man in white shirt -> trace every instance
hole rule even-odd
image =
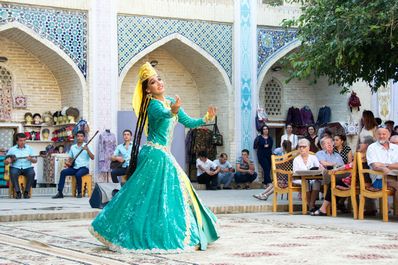
[[[228,159],[228,155],[225,153],[221,153],[219,158],[213,161],[220,169],[220,171],[218,174],[218,185],[224,184],[223,185],[223,189],[231,189],[230,185],[233,179],[234,173],[233,175],[234,170],[232,166],[229,162]]]
[[[218,173],[220,172],[220,168],[212,161],[207,158],[207,154],[205,151],[201,151],[198,155],[200,157],[196,160],[197,174],[197,179],[199,184],[206,184],[206,189],[211,190],[217,190],[218,182]]]
[[[389,142],[390,135],[390,131],[386,128],[378,128],[376,132],[376,137],[377,141],[369,146],[366,153],[366,156],[368,164],[373,170],[384,171],[385,175],[389,174],[393,170],[398,170],[398,145]],[[373,188],[378,189],[382,189],[382,180],[380,175],[372,179],[372,184]],[[394,188],[398,190],[397,180],[387,180],[387,185]]]

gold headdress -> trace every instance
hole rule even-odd
[[[139,72],[138,76],[139,78],[137,82],[133,96],[133,109],[138,119],[141,104],[143,96],[142,82],[148,79],[153,76],[154,76],[158,75],[156,71],[149,62],[147,62],[141,66]]]

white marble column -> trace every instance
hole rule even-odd
[[[89,19],[89,59],[88,64],[90,99],[90,126],[92,132],[98,130],[102,133],[105,129],[109,129],[116,134],[117,126],[117,114],[119,93],[117,84],[118,72],[117,20],[117,2],[105,0],[90,0]],[[98,172],[97,163],[95,163],[96,167],[96,173]],[[97,146],[96,140],[92,148]]]

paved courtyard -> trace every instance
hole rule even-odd
[[[335,218],[327,217],[316,217],[297,215],[290,216],[285,213],[252,213],[250,214],[237,214],[219,215],[220,223],[220,239],[205,252],[199,251],[173,255],[125,254],[114,253],[105,248],[89,234],[87,229],[90,223],[88,219],[75,220],[7,222],[0,223],[0,264],[210,264],[214,265],[251,264],[398,264],[398,227],[396,218],[387,224],[378,219],[355,221],[349,216]]]

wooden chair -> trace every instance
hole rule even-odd
[[[88,197],[91,197],[92,191],[92,178],[91,174],[87,174],[82,177],[82,195],[84,198],[87,190],[87,193]],[[76,180],[75,176],[72,176],[72,196],[75,197],[76,197],[76,185]]]
[[[298,151],[293,151],[281,156],[271,155],[272,169],[272,173],[274,189],[273,200],[273,212],[277,212],[277,198],[278,194],[288,194],[289,206],[289,214],[293,214],[293,192],[301,192],[301,186],[293,186],[292,180],[293,170],[293,159],[298,155]]]
[[[395,195],[395,191],[387,189],[387,183],[386,178],[387,177],[383,176],[382,181],[382,189],[379,191],[371,191],[366,189],[365,182],[365,178],[364,174],[366,173],[376,175],[383,175],[385,172],[366,169],[363,168],[362,161],[361,153],[357,153],[358,169],[360,188],[359,214],[358,218],[363,221],[364,217],[365,198],[375,199],[379,199],[379,206],[382,213],[383,221],[388,222],[388,196],[393,196],[394,200],[394,214],[397,214],[397,207]]]
[[[352,206],[353,215],[354,219],[358,219],[358,208],[357,203],[356,196],[358,192],[357,183],[356,178],[357,180],[357,155],[355,155],[354,158],[352,169],[346,170],[337,171],[331,174],[331,200],[332,216],[335,217],[337,216],[337,208],[336,197],[350,197]],[[336,185],[336,176],[341,175],[348,175],[348,173],[351,174],[351,185],[350,189],[346,190],[339,189]]]

